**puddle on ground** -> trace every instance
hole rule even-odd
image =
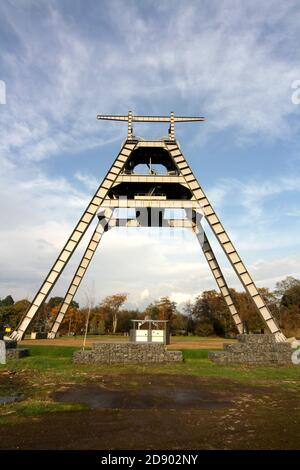
[[[0,396],[0,405],[3,405],[15,402],[22,401],[23,399],[23,397],[21,396]]]
[[[145,409],[149,408],[172,409],[217,409],[231,407],[233,402],[221,398],[215,392],[179,387],[162,386],[131,390],[108,390],[96,385],[83,385],[71,387],[66,390],[55,392],[51,397],[56,401],[70,403],[79,403],[87,405],[93,409]]]

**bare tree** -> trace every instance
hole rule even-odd
[[[94,282],[90,291],[86,291],[85,294],[87,309],[87,315],[86,320],[85,331],[83,340],[83,344],[82,349],[84,350],[86,345],[86,341],[89,325],[90,315],[95,303],[94,290]]]

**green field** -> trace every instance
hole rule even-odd
[[[248,406],[244,411],[252,427],[262,426],[261,421],[269,426],[273,424],[277,433],[282,426],[289,427],[294,435],[300,424],[300,412],[297,404],[300,390],[300,379],[299,368],[294,366],[283,367],[229,366],[218,365],[208,360],[208,349],[182,349],[184,360],[183,364],[145,365],[74,365],[71,357],[78,347],[68,346],[29,345],[30,356],[17,361],[12,361],[0,366],[0,396],[17,396],[21,401],[0,405],[0,442],[3,430],[3,448],[19,446],[19,441],[29,448],[43,448],[45,441],[37,442],[33,439],[29,441],[31,429],[33,433],[41,433],[41,440],[45,429],[49,430],[52,442],[56,434],[63,431],[65,424],[74,418],[74,430],[79,448],[83,445],[80,439],[80,430],[76,430],[76,425],[82,420],[89,419],[88,429],[92,429],[94,419],[99,423],[107,422],[103,431],[119,423],[120,434],[122,432],[124,419],[128,419],[128,427],[133,426],[132,433],[136,432],[132,422],[138,415],[138,411],[134,411],[135,397],[149,389],[149,394],[154,386],[154,391],[163,384],[162,394],[179,388],[181,394],[187,391],[199,390],[199,396],[204,393],[203,404],[207,401],[206,395],[211,394],[214,400],[226,399],[233,401],[224,412],[217,408],[210,410],[193,409],[195,404],[176,411],[169,410],[175,420],[182,420],[179,425],[187,435],[194,426],[202,420],[203,428],[197,428],[197,433],[204,432],[206,426],[211,426],[211,433],[216,433],[216,419],[223,420],[236,406],[236,415],[241,414],[244,406]],[[113,393],[121,392],[132,397],[127,410],[120,410],[117,405],[109,410],[103,409],[92,410],[85,400],[78,400],[63,402],[53,397],[58,390],[75,390],[79,387],[86,387]],[[167,427],[168,417],[160,407],[159,394],[157,405],[145,404],[145,418],[151,429],[154,409],[158,420],[164,421]],[[205,438],[201,435],[196,434],[203,444],[209,445],[209,433]],[[52,416],[55,416],[55,427],[62,420],[61,427],[52,432]],[[124,444],[121,434],[115,448],[122,448]],[[24,436],[19,436],[13,429],[20,429],[20,423],[24,432]],[[223,448],[220,436],[216,442],[217,448]],[[72,447],[75,438],[72,434],[68,445]],[[89,445],[99,445],[90,437]],[[295,424],[290,425],[290,411]],[[186,441],[182,448],[187,448],[190,441]],[[293,449],[299,443],[292,440]],[[269,412],[270,405],[272,409],[271,419]],[[177,424],[173,424],[175,433]],[[247,445],[240,441],[240,445]],[[270,448],[270,443],[265,445]]]
[[[73,364],[72,359],[73,353],[80,348],[71,346],[53,346],[27,345],[31,356],[15,361],[10,361],[5,365],[0,365],[0,372],[2,379],[9,373],[23,378],[23,387],[29,400],[40,395],[47,384],[48,389],[61,381],[70,380],[74,382],[80,382],[97,377],[101,371],[101,375],[134,373],[139,374],[161,374],[192,375],[206,377],[231,378],[238,381],[265,385],[275,383],[285,387],[300,387],[300,379],[299,368],[295,366],[272,366],[219,365],[208,360],[208,349],[182,349],[184,362],[180,364],[144,365],[83,365]],[[0,386],[0,395],[4,395],[7,385],[7,380],[2,380]],[[13,391],[19,393],[19,389]]]

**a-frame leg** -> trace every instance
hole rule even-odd
[[[12,333],[11,338],[17,340],[21,340],[36,314],[39,309],[54,286],[78,245],[93,219],[101,203],[106,196],[108,191],[114,183],[129,156],[137,144],[134,142],[126,141],[106,176],[97,190],[62,250],[42,285],[35,296],[28,310],[18,326],[17,330]]]
[[[236,327],[239,333],[242,334],[243,332],[243,324],[235,306],[227,284],[223,275],[220,267],[205,233],[201,225],[202,224],[197,223],[193,228],[193,230],[196,235],[205,257],[211,270],[213,275],[220,290],[222,296],[227,305]]]
[[[109,224],[114,210],[109,209],[105,209],[102,215],[98,215],[99,221],[94,231],[71,282],[62,303],[59,311],[52,325],[51,330],[48,334],[48,338],[54,339],[60,326],[75,295],[84,276],[104,233],[110,229]]]
[[[247,269],[238,254],[230,239],[202,188],[200,186],[176,142],[168,142],[167,147],[180,173],[184,177],[187,184],[196,199],[199,203],[205,217],[239,278],[247,293],[248,293],[257,309],[260,316],[266,325],[270,333],[274,334],[276,341],[281,342],[287,341],[285,337],[276,323],[264,300],[258,291]]]

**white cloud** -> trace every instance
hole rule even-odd
[[[293,209],[289,211],[288,211],[286,215],[290,216],[291,217],[298,217],[296,218],[300,217],[300,209],[296,208],[294,209]]]
[[[85,187],[91,190],[95,190],[99,185],[99,180],[97,179],[91,175],[83,173],[79,171],[77,171],[74,176],[76,178],[75,179],[84,184]]]
[[[150,293],[148,289],[144,289],[140,294],[140,297],[141,301],[147,300],[150,296]]]
[[[199,292],[191,294],[190,293],[182,292],[172,292],[170,295],[170,299],[176,303],[180,311],[188,301],[193,302],[197,296],[201,294],[201,291],[199,291]]]
[[[0,117],[2,129],[1,153],[24,159],[39,160],[61,152],[76,152],[119,140],[125,131],[118,125],[109,124],[101,125],[94,119],[98,112],[126,112],[129,106],[139,111],[157,112],[176,103],[179,107],[208,114],[209,118],[203,132],[218,131],[223,128],[234,127],[238,138],[244,135],[258,134],[280,138],[292,132],[294,124],[286,118],[297,114],[297,108],[290,101],[290,85],[299,75],[298,62],[284,51],[293,48],[300,12],[287,3],[282,6],[270,1],[263,8],[257,1],[247,5],[243,2],[215,2],[211,8],[196,1],[171,9],[164,21],[146,14],[141,4],[127,3],[125,10],[122,2],[94,3],[94,14],[101,25],[103,10],[110,29],[108,33],[102,33],[101,27],[88,35],[76,18],[64,16],[59,2],[42,3],[38,22],[32,13],[35,3],[12,9],[12,3],[1,3],[2,18],[15,36],[15,51],[3,50],[3,66],[9,75],[7,87],[7,104]]]
[[[275,214],[272,210],[272,214],[264,209],[264,205],[273,197],[290,193],[300,194],[300,177],[296,174],[291,174],[286,176],[266,177],[259,179],[248,178],[247,181],[244,181],[232,178],[222,179],[217,182],[216,185],[209,190],[210,197],[216,206],[222,208],[227,206],[232,208],[236,206],[243,207],[246,212],[246,217],[252,221],[252,223],[263,217],[276,216],[279,218],[283,212]],[[285,214],[289,215],[288,209]]]
[[[17,298],[24,297],[31,297],[38,288],[89,200],[93,190],[83,192],[63,178],[51,179],[40,171],[7,166],[0,176],[0,208],[2,219],[0,235],[1,257],[1,278],[0,297],[10,293]],[[187,300],[192,299],[203,290],[216,288],[215,283],[196,239],[188,230],[126,229],[113,229],[105,234],[76,298],[84,304],[84,293],[94,281],[97,288],[97,300],[107,295],[117,292],[128,292],[130,305],[142,307],[164,295],[170,295],[180,306]],[[282,251],[288,249],[295,244],[295,234],[288,232],[272,231],[272,228],[254,229],[251,221],[244,217],[244,225],[240,223],[240,230],[230,230],[242,257],[246,256],[249,269],[254,278],[261,285],[272,286],[279,279],[289,274],[296,276],[300,260],[293,253],[284,257],[274,254],[272,259],[266,259],[264,255],[276,247]],[[77,256],[66,271],[55,289],[54,294],[61,295],[67,287],[83,249],[81,246]],[[286,179],[284,186],[274,182],[274,188],[268,183],[266,189],[259,189],[263,197],[269,197],[278,186],[283,190],[297,189],[296,183]],[[231,269],[221,256],[220,261],[230,285],[240,288],[239,282]],[[247,206],[242,199],[248,194],[250,186],[246,185],[238,201],[241,206],[242,214],[247,212]],[[220,250],[213,238],[211,242],[220,257]],[[6,196],[12,186],[15,188],[9,201]],[[229,184],[228,191],[236,192],[236,188]],[[229,199],[233,200],[231,193]]]
[[[273,286],[279,281],[287,277],[288,276],[292,276],[298,278],[300,277],[299,264],[300,266],[300,257],[298,253],[296,253],[291,256],[281,256],[276,259],[268,260],[260,260],[254,263],[251,267],[251,271],[253,272],[253,276],[257,279],[259,286]]]
[[[11,39],[1,50],[1,67],[7,87],[7,104],[0,108],[1,139],[0,143],[1,283],[0,295],[32,296],[64,243],[98,183],[84,168],[84,163],[75,171],[64,176],[50,175],[40,162],[56,155],[73,154],[121,141],[127,132],[123,125],[96,122],[96,113],[126,113],[129,107],[139,113],[168,113],[176,104],[175,112],[186,114],[199,112],[208,116],[201,138],[220,131],[234,128],[236,136],[241,142],[262,137],[276,139],[290,138],[297,134],[299,108],[291,103],[291,83],[299,78],[298,47],[300,11],[289,2],[266,1],[183,2],[170,9],[169,2],[125,2],[95,2],[91,20],[86,23],[73,12],[64,15],[60,2],[2,2],[0,6],[1,18]],[[116,291],[130,291],[130,300],[138,306],[170,293],[179,302],[215,285],[205,261],[201,256],[197,242],[188,234],[185,239],[163,235],[154,237],[142,231],[120,236],[116,229],[105,236],[82,288],[82,293],[93,278],[97,280],[101,297]],[[233,224],[233,237],[240,241],[237,246],[247,253],[266,249],[267,242],[262,241],[272,234],[264,227],[253,229],[253,223],[266,217],[264,203],[282,193],[299,192],[299,177],[280,177],[274,180],[245,183],[235,179],[218,181],[209,193],[216,206],[226,209],[226,199],[240,208],[239,226]],[[282,259],[277,253],[272,262],[262,258],[259,264],[251,263],[258,279],[267,284],[273,282],[275,272],[286,274],[296,273],[295,257],[291,254]],[[272,239],[272,246],[288,248],[297,242],[297,234],[277,232],[276,240]],[[75,262],[64,275],[58,293],[62,293],[75,267]],[[300,212],[294,205],[286,214],[296,215]],[[183,137],[189,135],[185,127],[179,131]]]

